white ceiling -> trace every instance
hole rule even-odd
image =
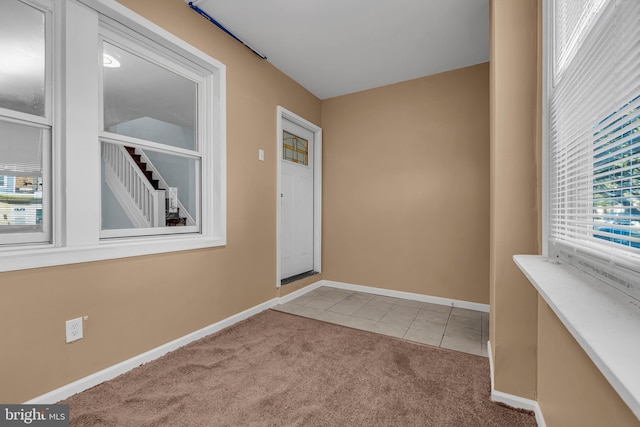
[[[269,62],[321,99],[328,98],[481,63],[489,60],[489,0],[216,0],[201,0],[192,2],[254,49],[267,57]]]

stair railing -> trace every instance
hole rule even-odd
[[[123,146],[110,143],[102,143],[102,156],[108,168],[105,169],[105,181],[135,227],[141,228],[154,227],[162,227],[166,226],[165,207],[165,191],[155,189]]]
[[[149,158],[144,154],[143,150],[138,150],[135,152],[141,156],[141,162],[145,162],[147,166],[147,170],[153,173],[154,178],[159,180],[158,187],[162,189],[168,190],[170,186],[164,179],[161,173],[157,169]],[[179,209],[180,215],[186,218],[186,225],[190,226],[197,225],[195,221],[188,211],[180,201],[178,197],[177,204]]]

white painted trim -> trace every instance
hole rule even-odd
[[[163,45],[170,43],[172,50],[183,50],[198,58],[197,62],[205,68],[211,70],[211,65],[216,69],[226,68],[223,63],[212,57],[163,28],[138,14],[120,3],[116,0],[76,0],[97,11],[103,15],[113,19],[114,14],[117,16],[117,22],[136,31],[146,37]]]
[[[179,338],[112,366],[85,377],[47,393],[43,394],[23,403],[28,404],[53,404],[104,382],[112,379],[141,365],[152,361],[168,353],[204,337],[217,332],[236,323],[273,307],[290,301],[322,286],[321,280],[282,297],[277,297],[208,326]]]
[[[53,243],[33,244],[0,248],[0,272],[28,269],[221,246],[226,245],[226,70],[225,65],[113,0],[69,0],[60,11],[56,10],[56,25],[62,33],[55,36],[55,58],[68,58],[55,69],[64,68],[65,72],[55,72],[55,109],[61,114],[55,114],[52,157],[54,172],[51,177],[54,194],[61,197],[51,197]],[[215,143],[203,146],[202,194],[210,195],[202,206],[202,232],[123,239],[99,239],[100,200],[98,192],[86,192],[87,188],[100,188],[100,155],[98,139],[98,116],[87,105],[99,106],[98,91],[88,89],[99,87],[95,72],[98,59],[97,50],[100,17],[95,11],[158,43],[210,72],[203,83],[209,96],[210,121],[205,130],[205,139]],[[96,144],[87,144],[86,140],[93,140]],[[77,98],[84,102],[70,102]],[[69,38],[61,36],[73,33]],[[71,179],[79,176],[84,179]]]
[[[281,233],[280,226],[281,221],[280,194],[282,193],[281,180],[282,136],[283,127],[282,120],[286,119],[305,128],[314,134],[313,153],[314,183],[314,263],[313,271],[321,272],[322,234],[322,129],[316,125],[288,110],[281,106],[277,106],[277,110],[276,159],[277,180],[276,203],[276,234],[277,238],[276,259],[276,287],[281,287],[281,246],[280,237]]]
[[[531,255],[514,255],[515,262],[565,327],[636,417],[640,418],[640,366],[636,361],[640,352],[640,342],[637,335],[640,330],[640,308],[636,299],[573,266],[563,263],[553,262],[541,256]]]
[[[552,70],[551,68],[553,47],[552,43],[551,24],[552,11],[550,0],[542,0],[542,67],[541,120],[542,143],[541,152],[542,161],[541,170],[542,174],[541,178],[542,192],[541,198],[542,202],[541,222],[542,230],[542,255],[549,256],[550,249],[549,245],[550,209],[550,163],[549,150],[550,136],[549,131],[550,127],[549,122],[549,103],[552,80]]]
[[[536,421],[539,427],[546,427],[546,423],[544,419],[542,411],[540,406],[537,401],[535,407],[534,411],[536,419]]]
[[[284,304],[290,301],[316,289],[322,286],[322,281],[319,281],[304,287],[296,291],[286,295],[279,298],[278,304]]]
[[[489,339],[487,342],[487,349],[488,357],[490,365],[490,374],[491,390],[492,394],[494,390],[494,371],[491,344]]]
[[[29,400],[24,404],[53,404],[118,376],[135,368],[158,358],[185,345],[221,330],[281,303],[279,298],[274,298],[270,300],[234,315],[196,331],[117,364],[80,379],[57,389]]]
[[[24,403],[29,404],[53,404],[104,382],[110,380],[139,366],[154,360],[168,353],[204,337],[214,333],[277,305],[286,303],[322,286],[332,287],[387,296],[410,299],[441,304],[445,301],[450,301],[444,305],[465,308],[476,307],[471,309],[483,311],[481,306],[485,305],[403,292],[330,281],[320,280],[294,292],[281,297],[277,297],[260,304],[191,333],[112,366],[75,381],[52,391],[36,397]],[[515,407],[521,407],[511,403],[503,402]],[[493,373],[491,375],[493,392]],[[492,360],[489,352],[490,361]]]
[[[536,420],[538,426],[543,427],[547,427],[540,407],[537,401],[520,397],[515,395],[510,394],[495,390],[494,383],[494,372],[493,359],[490,341],[487,341],[487,348],[490,367],[491,393],[491,400],[497,402],[519,409],[534,411]]]
[[[505,404],[514,408],[528,410],[532,411],[537,412],[536,408],[539,404],[534,400],[524,398],[514,395],[506,393],[493,389],[491,393],[491,399],[492,401]]]
[[[326,280],[321,280],[321,286],[326,286],[360,292],[364,292],[379,295],[407,299],[435,304],[467,309],[489,313],[489,305],[485,304],[432,296],[401,291],[365,286]]]

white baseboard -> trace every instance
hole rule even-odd
[[[534,412],[537,424],[540,427],[547,427],[540,407],[537,401],[510,394],[495,390],[494,383],[494,370],[492,352],[490,341],[487,341],[487,348],[490,366],[491,394],[491,400],[497,402],[505,404],[514,408],[529,410]]]
[[[259,313],[276,305],[281,302],[278,297],[270,300],[184,336],[117,364],[102,370],[25,402],[25,404],[53,404],[118,376],[135,368],[158,358],[189,343],[221,330],[238,322]]]
[[[158,358],[189,343],[221,330],[238,322],[279,304],[283,304],[322,286],[326,286],[380,295],[414,300],[486,312],[490,311],[488,305],[405,292],[324,280],[320,280],[301,289],[279,298],[275,298],[172,341],[141,354],[66,385],[25,402],[27,404],[53,404],[118,376],[134,368]]]
[[[352,284],[326,280],[320,280],[320,286],[334,287],[354,291],[370,293],[385,296],[407,299],[430,303],[474,310],[489,313],[489,305],[447,298],[438,297],[406,292],[373,287]]]
[[[304,287],[298,290],[286,295],[279,298],[277,304],[283,304],[288,302],[322,286],[322,280],[320,280]]]
[[[536,401],[536,406],[534,410],[535,414],[536,421],[539,427],[546,427],[546,423],[543,416],[541,409],[538,403]]]

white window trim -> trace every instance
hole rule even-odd
[[[551,199],[552,191],[550,179],[551,168],[550,131],[550,112],[549,105],[553,89],[557,79],[557,72],[554,68],[555,44],[553,38],[553,23],[555,11],[555,0],[543,0],[543,58],[542,103],[542,125],[543,149],[542,153],[543,165],[542,169],[543,211],[542,223],[543,241],[543,255],[573,264],[635,298],[640,300],[640,282],[638,278],[640,273],[637,256],[628,253],[624,246],[611,243],[605,251],[606,244],[602,241],[582,242],[575,244],[569,241],[557,241],[553,242],[548,238],[552,227],[551,218]],[[598,15],[606,5],[608,0],[594,0],[591,4],[591,13]],[[588,26],[581,24],[577,29],[578,33],[577,38],[583,38]],[[575,42],[570,49],[567,61],[571,60],[575,54]],[[560,65],[562,69],[567,66],[566,62]]]
[[[144,149],[154,150],[163,153],[198,160],[198,178],[205,160],[209,154],[211,147],[207,143],[206,136],[215,133],[214,121],[206,119],[209,117],[206,104],[207,92],[211,90],[213,77],[209,70],[195,70],[193,64],[184,64],[184,59],[171,52],[157,52],[156,46],[149,46],[147,41],[142,40],[129,30],[109,20],[101,19],[99,37],[101,46],[107,43],[134,54],[158,66],[197,84],[198,88],[197,95],[197,118],[198,128],[196,132],[197,138],[195,149],[187,149],[128,136],[104,130],[104,97],[100,99],[99,130],[98,134],[101,143],[109,143],[121,146],[125,144]],[[99,234],[102,239],[175,234],[199,233],[203,220],[211,217],[201,215],[201,196],[197,200],[194,214],[197,225],[191,225],[175,227],[140,228],[114,229],[102,229]],[[196,194],[203,194],[202,189],[208,185],[201,185],[199,178],[195,183]],[[99,86],[103,86],[102,79]]]
[[[93,54],[73,63],[54,65],[54,90],[64,87],[64,79],[80,83],[66,86],[65,93],[55,92],[53,113],[54,127],[53,138],[52,209],[53,243],[15,246],[0,249],[0,272],[180,251],[226,245],[226,66],[113,0],[54,0],[56,25],[64,32],[78,32],[81,27],[93,33],[94,37],[84,38],[55,34],[55,59],[63,58],[62,52],[79,52],[92,50]],[[202,199],[202,233],[100,240],[100,164],[84,164],[77,159],[85,158],[99,160],[99,118],[96,111],[61,101],[81,94],[83,85],[98,88],[97,57],[99,19],[95,11],[114,20],[173,51],[181,52],[198,65],[212,72],[212,76],[206,79],[204,89],[214,93],[207,108],[210,112],[203,140],[208,141],[202,162],[202,192],[210,197]],[[89,102],[99,105],[97,89],[80,95]],[[95,71],[87,74],[81,70],[90,68]],[[66,70],[66,75],[57,72],[61,67]],[[86,188],[95,188],[94,193],[88,192]],[[73,177],[84,177],[80,181]],[[87,144],[88,139],[95,143]]]
[[[549,203],[550,193],[549,166],[549,97],[553,73],[551,62],[553,47],[551,41],[552,0],[543,0],[542,75],[542,232],[542,256],[514,255],[514,261],[599,370],[635,415],[640,419],[640,366],[637,362],[637,356],[640,352],[640,340],[636,339],[640,331],[640,303],[617,288],[555,258],[555,249],[550,248],[549,230],[550,214]]]
[[[640,353],[640,341],[637,336],[640,331],[640,303],[613,287],[565,263],[560,263],[542,256],[524,255],[515,255],[514,260],[547,304],[567,329],[632,412],[640,419],[640,365],[637,361]]]
[[[0,112],[4,115],[3,122],[16,124],[46,130],[43,141],[42,164],[42,177],[50,181],[52,176],[51,159],[53,147],[53,99],[55,99],[55,89],[52,78],[54,66],[53,62],[54,50],[58,47],[53,28],[55,24],[54,5],[53,0],[21,0],[26,4],[43,12],[45,16],[45,93],[44,116],[39,116],[17,111],[0,108]],[[50,189],[43,191],[42,207],[43,212],[47,212],[48,220],[43,221],[42,230],[38,232],[14,232],[3,236],[3,245],[42,244],[51,240],[53,185]],[[5,183],[1,188],[7,188],[6,178]]]

